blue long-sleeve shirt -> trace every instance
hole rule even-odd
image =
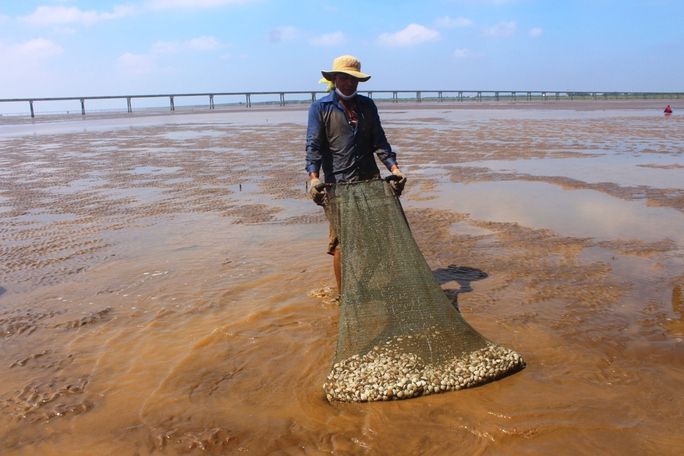
[[[322,167],[326,183],[346,182],[370,179],[379,176],[379,170],[375,160],[374,153],[389,170],[396,163],[396,154],[392,151],[381,125],[376,105],[371,98],[356,94],[355,100],[358,120],[355,128],[351,125],[344,107],[334,91],[312,104],[309,111],[306,144],[306,173],[319,173]]]

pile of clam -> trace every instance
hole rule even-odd
[[[388,340],[386,347],[377,346],[365,355],[354,355],[347,359],[333,365],[323,386],[329,401],[352,402],[385,401],[403,399],[458,390],[482,384],[523,368],[525,364],[524,360],[514,351],[495,344],[489,344],[484,348],[437,365],[424,363],[416,354],[399,352]]]

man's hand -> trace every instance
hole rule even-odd
[[[406,176],[397,168],[392,171],[392,174],[399,177],[400,179],[392,182],[395,192],[397,196],[400,196],[403,191],[405,185],[407,180]]]
[[[317,178],[311,179],[309,192],[314,202],[318,205],[322,205],[325,197],[325,192],[323,189],[319,190],[317,188],[322,182]]]

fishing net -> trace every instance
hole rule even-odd
[[[468,324],[445,294],[415,242],[398,199],[389,183],[381,179],[330,186],[327,211],[341,241],[342,282],[339,333],[333,361],[324,384],[328,401],[359,402],[402,399],[457,390],[486,383],[525,367],[524,360],[515,352],[489,341]]]

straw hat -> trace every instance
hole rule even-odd
[[[344,73],[352,76],[358,79],[362,82],[369,80],[371,76],[360,72],[361,68],[361,62],[356,58],[349,55],[344,55],[336,58],[333,62],[333,69],[330,71],[321,71],[324,78],[332,82],[336,73]]]

